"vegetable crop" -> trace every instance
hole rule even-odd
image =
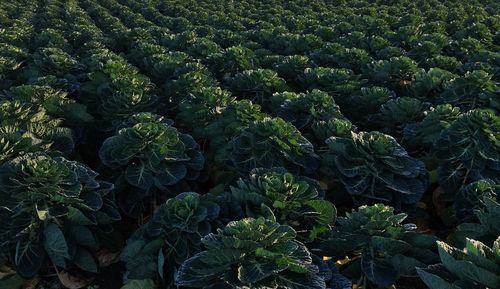
[[[399,0],[313,0],[1,0],[0,5],[0,289],[182,289],[193,288],[220,289],[434,289],[499,289],[500,185],[500,17],[500,4],[493,0]]]

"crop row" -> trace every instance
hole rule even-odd
[[[170,288],[404,288],[409,281],[419,288],[500,288],[499,190],[500,168],[500,104],[498,100],[500,8],[495,1],[328,1],[58,0],[24,0],[0,2],[0,141],[0,287],[17,288],[34,277],[40,288],[52,286],[54,272],[61,284],[71,288]],[[109,267],[118,272],[121,284],[103,285],[96,278]],[[76,285],[73,277],[83,274],[88,277]],[[119,263],[111,264],[110,257],[119,255]]]

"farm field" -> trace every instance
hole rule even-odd
[[[403,0],[399,1],[333,0],[1,0],[0,5],[0,289],[232,289],[500,289],[500,2],[492,0]]]

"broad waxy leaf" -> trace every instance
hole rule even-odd
[[[132,282],[146,278],[154,282],[155,286],[172,286],[174,279],[174,275],[181,263],[188,258],[201,251],[201,245],[200,238],[211,232],[211,223],[218,216],[219,206],[207,195],[202,196],[193,192],[187,192],[170,199],[159,207],[151,219],[137,230],[127,242],[126,246],[122,253],[121,259],[125,262],[127,270],[125,274],[126,278]]]
[[[32,277],[48,262],[62,268],[67,268],[70,264],[74,264],[87,271],[96,272],[97,266],[92,256],[99,241],[96,238],[97,232],[101,233],[105,231],[106,226],[120,219],[111,191],[113,187],[111,184],[95,180],[97,174],[82,164],[59,157],[53,158],[45,154],[39,153],[34,154],[30,153],[0,165],[0,185],[1,207],[5,209],[1,211],[2,217],[11,222],[2,226],[0,233],[1,252],[10,256],[13,265],[21,276]],[[106,203],[106,206],[98,205],[90,195],[101,200],[101,204]],[[32,209],[37,206],[37,210]]]
[[[176,276],[176,285],[200,288],[214,288],[210,286],[225,286],[229,285],[235,288],[246,288],[250,287],[263,288],[326,288],[324,279],[316,275],[318,269],[312,263],[312,259],[308,250],[303,244],[295,240],[296,232],[290,227],[281,225],[273,221],[262,218],[257,219],[248,218],[231,222],[223,229],[219,229],[217,234],[210,234],[201,239],[207,249],[185,261],[181,266]],[[235,257],[212,259],[217,255],[229,255]],[[234,249],[243,253],[238,256],[233,253]],[[238,267],[236,271],[230,267]]]
[[[370,206],[363,206],[350,213],[346,213],[346,217],[340,217],[338,221],[339,225],[333,227],[330,238],[319,246],[320,252],[324,255],[339,258],[346,256],[355,256],[340,267],[341,273],[350,270],[358,273],[350,273],[352,278],[358,279],[364,275],[372,282],[380,286],[388,287],[394,284],[400,276],[416,277],[415,267],[434,263],[438,261],[438,256],[433,251],[436,246],[435,242],[437,238],[413,231],[417,227],[411,224],[402,224],[407,214],[394,214],[394,209],[380,204]]]
[[[270,218],[269,211],[278,222],[293,227],[298,233],[299,239],[305,242],[310,242],[328,235],[331,225],[335,224],[336,214],[336,208],[329,202],[322,199],[323,194],[317,182],[308,178],[295,176],[279,168],[269,170],[265,169],[253,169],[248,178],[238,180],[237,185],[230,188],[231,192],[226,193],[225,197],[228,203],[227,211],[231,214],[230,218],[235,215],[240,218],[247,217],[257,218],[261,217]]]
[[[105,140],[99,152],[100,157],[104,165],[114,170],[115,177],[118,181],[117,187],[119,199],[134,199],[136,204],[121,202],[122,209],[134,218],[140,213],[140,209],[136,210],[129,206],[144,202],[156,190],[160,192],[168,192],[168,187],[176,184],[183,180],[193,180],[197,178],[204,166],[204,159],[199,150],[198,144],[188,135],[181,134],[165,120],[161,117],[148,113],[141,113],[131,117],[124,123],[125,127],[119,130],[117,134]],[[136,195],[131,197],[132,192]]]
[[[412,158],[396,141],[393,137],[377,132],[363,132],[357,133],[351,132],[351,138],[332,137],[327,140],[328,150],[322,156],[322,170],[327,176],[339,179],[355,200],[373,199],[386,201],[396,207],[412,205],[419,201],[427,186],[427,172],[424,164],[420,161]]]

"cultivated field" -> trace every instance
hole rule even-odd
[[[398,0],[0,0],[0,289],[182,289],[193,288],[216,289],[500,289],[500,3],[493,0]]]

